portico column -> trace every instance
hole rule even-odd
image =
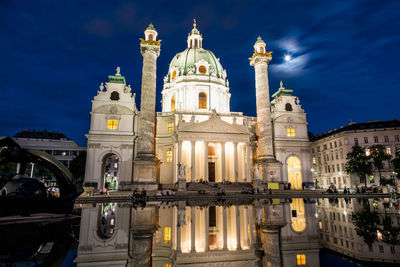
[[[173,155],[172,160],[173,166],[172,164],[173,168],[173,179],[174,183],[178,181],[177,176],[178,178],[177,171],[177,164],[176,149],[176,145],[174,142],[174,145],[172,147],[172,151]]]
[[[237,147],[238,143],[233,143],[234,147],[234,181],[237,182],[238,182],[238,151]]]
[[[237,244],[236,249],[239,250],[241,249],[240,234],[240,206],[236,206],[236,228]]]
[[[205,250],[206,252],[209,251],[209,209],[207,206],[205,209]]]
[[[222,174],[222,179],[224,180],[228,180],[226,179],[226,175],[225,158],[225,142],[222,142],[221,145],[221,152]]]
[[[247,167],[246,165],[247,169],[247,180],[248,182],[252,182],[251,179],[251,169],[250,154],[250,146],[248,143],[246,148],[247,152]]]
[[[196,219],[195,214],[195,207],[193,207],[195,206],[191,207],[191,251],[194,252],[195,250],[195,223]]]
[[[196,171],[195,166],[195,141],[191,141],[191,182],[195,182],[195,175]]]
[[[205,167],[204,165],[205,171],[205,179],[207,182],[209,178],[208,167],[208,142],[204,141],[204,161]]]
[[[182,164],[182,141],[178,141],[177,146],[178,144],[177,154],[178,152],[177,159],[177,165],[176,163],[175,167],[177,170],[177,175],[179,179],[180,171],[178,167],[178,164]]]
[[[226,250],[227,248],[227,212],[226,207],[223,207],[223,249]]]

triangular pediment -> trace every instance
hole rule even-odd
[[[213,133],[234,134],[250,134],[246,125],[241,125],[231,124],[224,121],[218,118],[209,118],[211,119],[198,123],[184,123],[179,126],[178,131],[183,132],[190,132]]]

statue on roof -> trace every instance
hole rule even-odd
[[[116,72],[115,76],[121,76],[120,71],[120,67],[118,66],[117,65]]]

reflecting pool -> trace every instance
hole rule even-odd
[[[241,200],[239,195],[237,199],[221,199],[217,201],[206,201],[150,202],[140,205],[129,203],[101,203],[76,205],[75,216],[66,220],[43,223],[32,223],[29,227],[7,226],[0,224],[2,240],[0,250],[0,266],[32,266],[36,264],[59,266],[153,266],[161,267],[180,266],[342,266],[367,266],[371,264],[375,266],[381,262],[395,264],[400,262],[399,232],[400,218],[398,200],[384,199],[304,199],[300,198],[282,199]]]

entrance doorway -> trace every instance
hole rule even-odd
[[[209,178],[209,182],[215,182],[215,162],[209,162],[208,164]]]
[[[118,156],[114,154],[110,154],[105,157],[103,161],[103,187],[108,189],[109,190],[117,190],[118,188],[119,165],[119,158]]]
[[[291,188],[297,190],[301,190],[302,188],[301,166],[301,164],[300,159],[294,156],[290,156],[287,161],[288,175],[288,182],[291,183]]]

